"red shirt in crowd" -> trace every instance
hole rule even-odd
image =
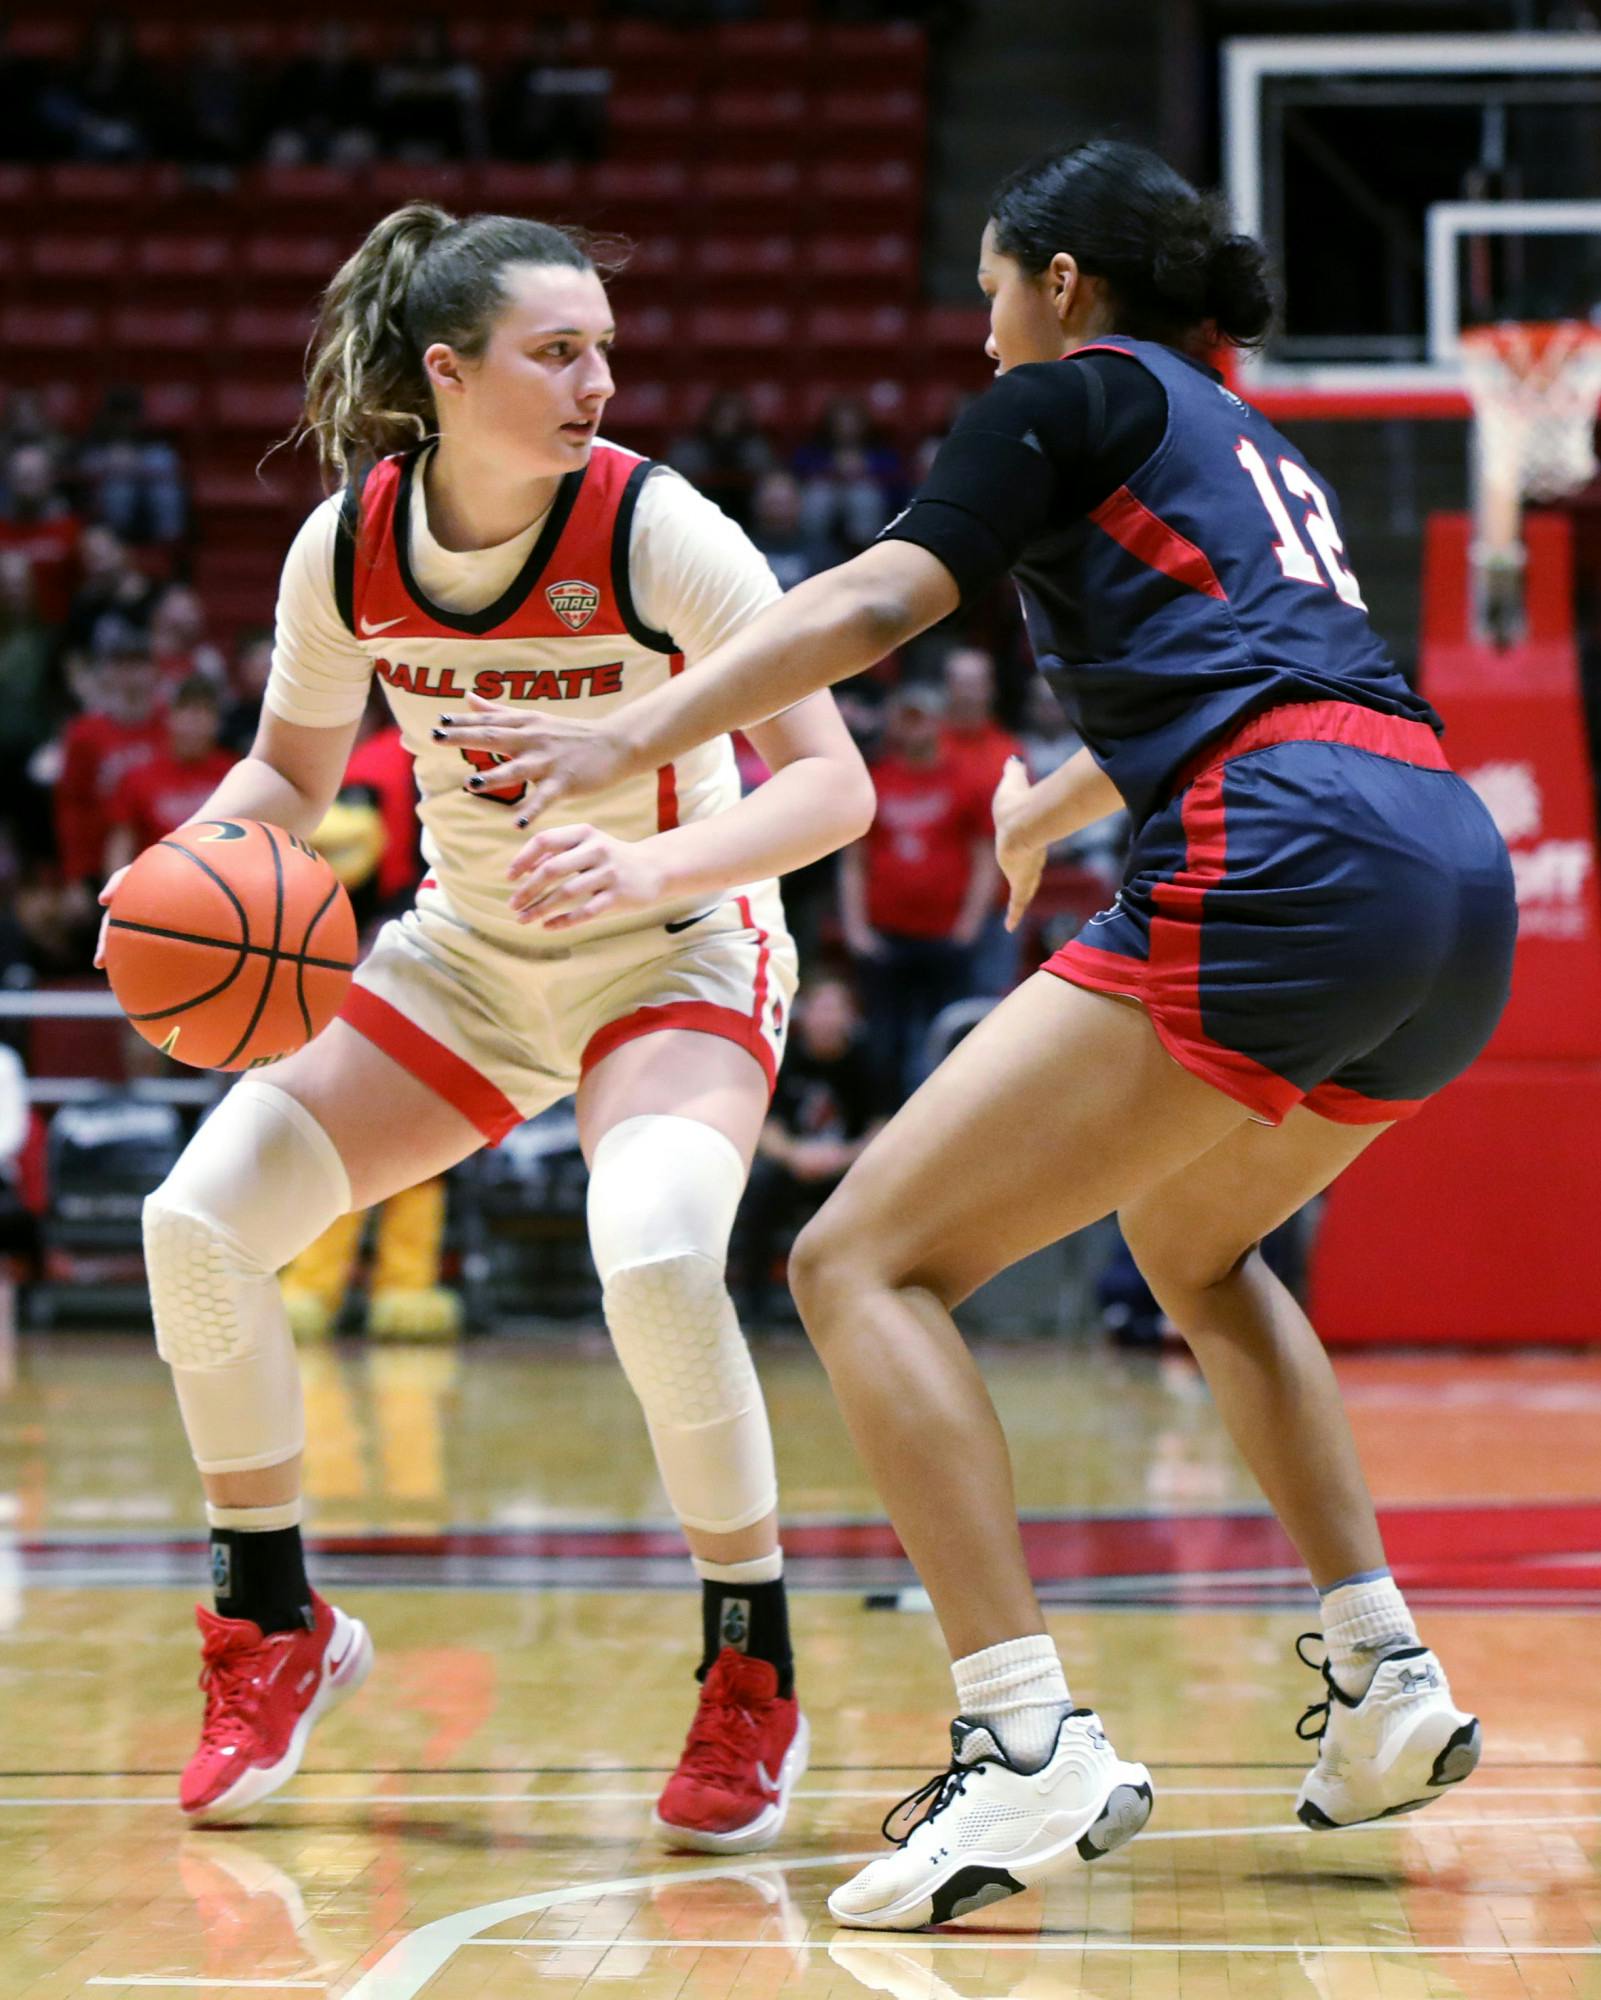
[[[124,723],[100,713],[84,713],[70,721],[63,738],[63,766],[55,790],[56,846],[63,871],[68,879],[97,879],[101,876],[112,802],[128,773],[166,752],[168,731],[160,712],[137,724]]]
[[[970,881],[974,841],[990,838],[989,790],[976,780],[972,768],[942,752],[934,764],[915,764],[893,754],[882,757],[871,770],[878,801],[875,820],[864,840],[868,923],[876,930],[918,938],[948,938],[958,921]]]
[[[376,731],[357,745],[349,760],[343,784],[370,788],[376,795],[386,834],[385,846],[378,868],[378,890],[385,904],[414,888],[422,872],[413,756],[405,750],[398,725],[390,725]]]
[[[35,611],[40,623],[56,627],[67,620],[77,576],[77,549],[82,524],[74,514],[63,512],[32,520],[0,520],[0,548],[19,550],[29,561],[33,577]]]
[[[981,791],[985,803],[986,829],[992,838],[994,830],[991,802],[1008,757],[1023,755],[1021,743],[1011,733],[992,721],[987,721],[975,727],[946,726],[941,735],[942,752],[963,769],[970,783]],[[997,907],[1006,907],[1009,890],[1003,877],[997,891]]]
[[[128,827],[134,838],[136,852],[141,852],[196,814],[237,759],[235,752],[219,748],[195,760],[178,760],[166,747],[125,774],[111,800],[107,815],[108,823]]]

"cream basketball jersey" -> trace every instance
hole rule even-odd
[[[676,475],[612,444],[596,441],[586,467],[567,476],[514,573],[480,609],[453,608],[429,592],[417,569],[422,451],[383,459],[364,478],[308,521],[286,566],[267,705],[287,720],[315,725],[346,723],[359,713],[376,674],[416,764],[425,859],[452,912],[477,928],[530,941],[508,914],[506,867],[529,833],[516,825],[526,787],[515,782],[467,791],[474,770],[492,773],[496,759],[436,742],[430,733],[441,711],[463,711],[468,693],[511,706],[561,704],[564,713],[596,721],[658,686],[744,624],[779,593],[769,569],[737,528]],[[560,803],[535,825],[587,822],[630,841],[729,808],[741,795],[731,745],[722,737],[660,770],[585,799]],[[586,927],[585,938],[656,922],[668,909]],[[682,629],[662,629],[647,621],[646,610]],[[427,536],[436,569],[442,555]]]

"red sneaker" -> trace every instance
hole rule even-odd
[[[372,1665],[374,1647],[363,1624],[331,1606],[313,1592],[314,1628],[264,1635],[253,1621],[223,1618],[197,1605],[196,1617],[203,1641],[202,1685],[207,1697],[199,1746],[182,1774],[178,1802],[193,1823],[209,1823],[229,1819],[266,1798],[296,1775],[313,1722],[362,1685]]]
[[[672,1847],[718,1853],[754,1851],[775,1843],[782,1829],[791,1793],[806,1767],[810,1732],[794,1698],[779,1698],[775,1666],[725,1646],[702,1684],[698,1709],[677,1768],[661,1794],[652,1819]]]

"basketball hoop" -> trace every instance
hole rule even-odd
[[[1509,643],[1521,627],[1523,550],[1519,531],[1523,502],[1556,500],[1585,486],[1598,470],[1593,434],[1601,395],[1601,329],[1581,320],[1546,322],[1506,322],[1465,329],[1459,338],[1462,367],[1474,414],[1476,514],[1475,564],[1478,572],[1480,620],[1498,644]]]

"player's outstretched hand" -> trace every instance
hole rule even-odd
[[[441,713],[431,735],[463,752],[487,752],[497,760],[467,779],[464,788],[471,792],[499,792],[521,780],[529,786],[517,824],[525,826],[559,800],[602,791],[628,774],[626,749],[604,723],[581,723],[541,708],[525,709],[489,702],[469,693],[467,713]]]
[[[631,842],[582,824],[542,830],[527,841],[507,870],[514,883],[510,904],[519,921],[555,931],[600,918],[625,915],[648,909],[662,900],[664,885],[651,840]]]
[[[1025,808],[1032,786],[1021,758],[1008,757],[993,798],[996,857],[1009,889],[1005,925],[1009,933],[1016,930],[1037,890],[1045,862],[1046,848],[1025,834],[1022,823]]]
[[[108,879],[98,894],[97,901],[104,911],[108,906],[128,871],[128,866],[116,870]],[[93,964],[98,969],[104,969],[109,916],[108,911],[101,918]]]

